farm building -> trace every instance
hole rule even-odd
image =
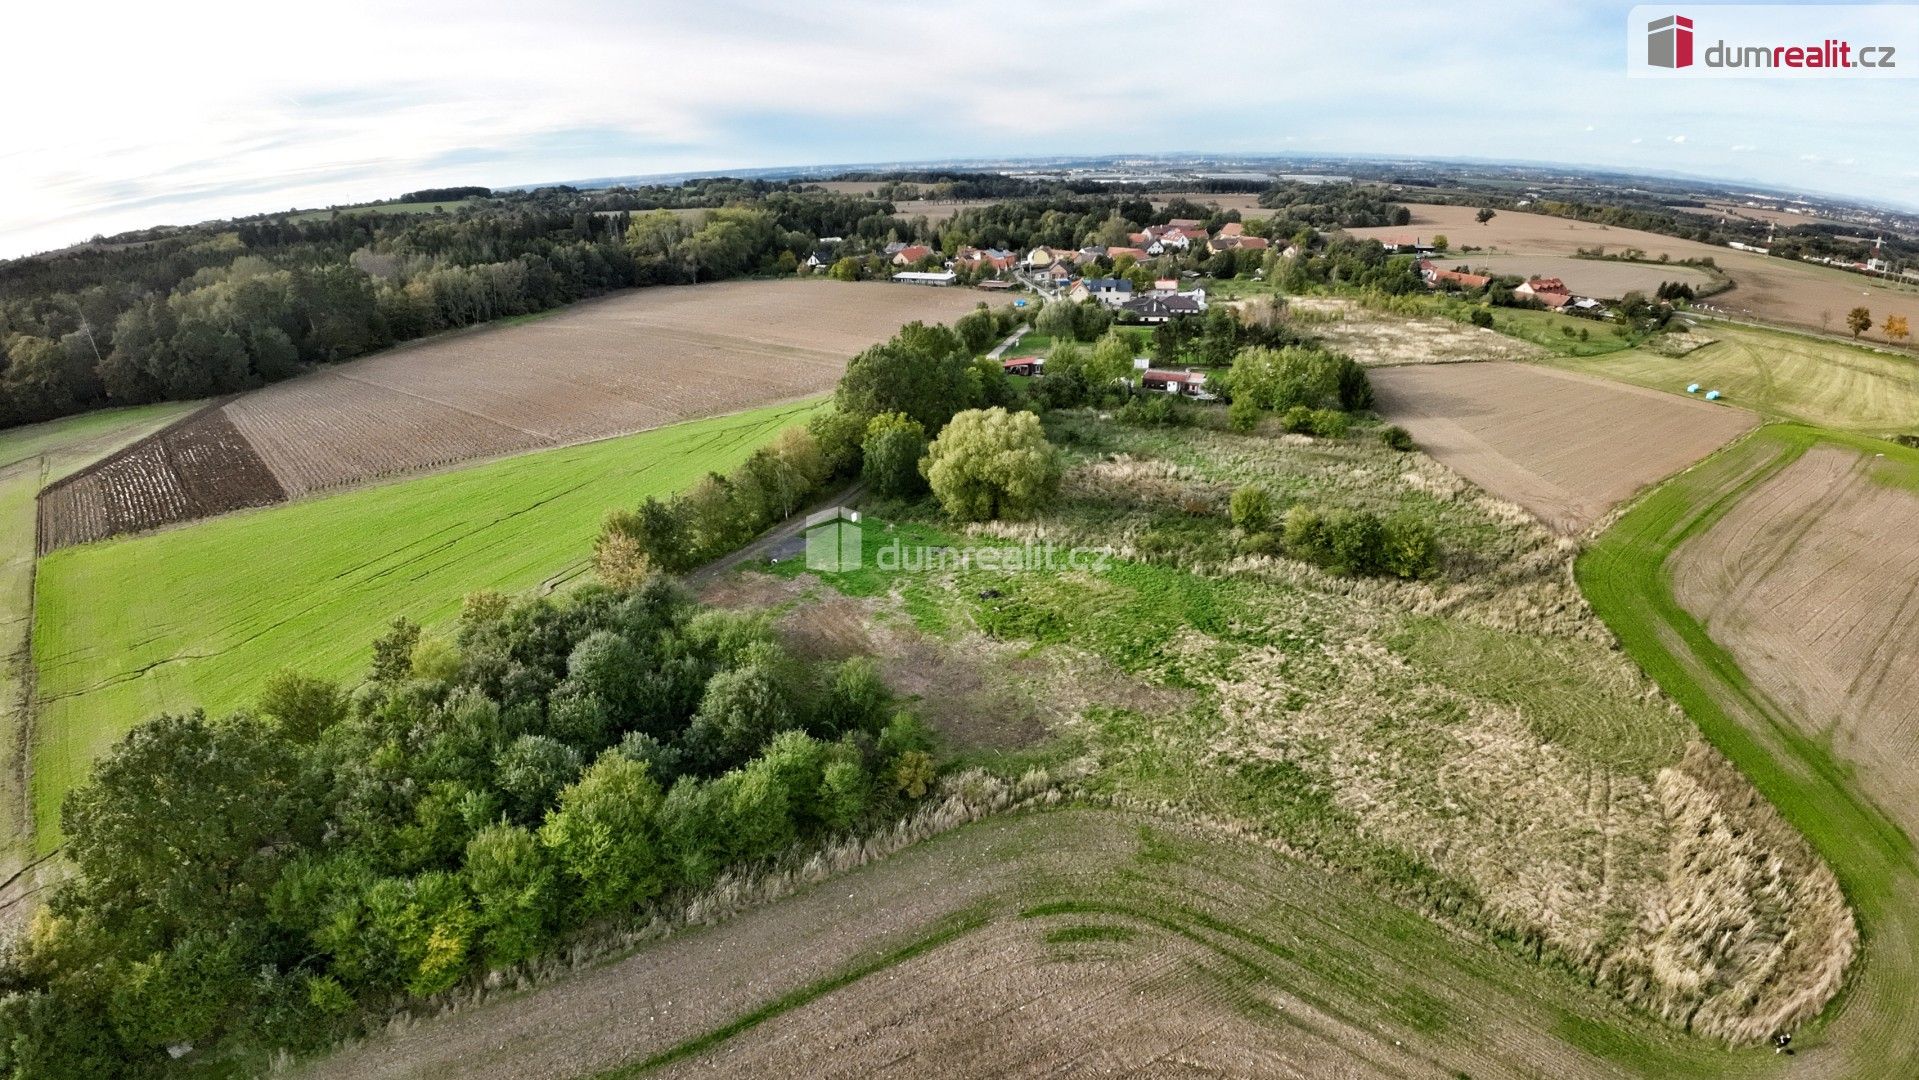
[[[1439,268],[1429,260],[1422,260],[1417,264],[1422,277],[1430,287],[1437,288],[1449,284],[1465,289],[1482,289],[1492,281],[1490,276],[1470,273],[1462,270],[1447,270]]]
[[[900,283],[934,286],[945,286],[952,285],[958,277],[953,271],[923,272],[906,271],[893,274],[892,280]]]
[[[1043,374],[1044,358],[1036,356],[1015,357],[1002,360],[1004,374],[1011,376],[1035,376]]]
[[[1205,395],[1205,372],[1173,371],[1148,368],[1140,375],[1141,387],[1147,390],[1197,397]]]

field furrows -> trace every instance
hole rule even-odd
[[[1756,423],[1753,414],[1530,365],[1487,363],[1392,367],[1371,372],[1382,414],[1407,427],[1426,452],[1492,493],[1523,506],[1557,532],[1580,533],[1643,486],[1684,468]]]
[[[37,549],[42,555],[61,547],[244,508],[270,505],[286,497],[280,483],[221,409],[205,410],[44,489],[39,499]]]
[[[1748,495],[1708,532],[1680,550],[1675,561],[1674,593],[1735,656],[1757,684],[1815,731],[1829,733],[1842,756],[1858,762],[1867,789],[1909,829],[1919,829],[1919,770],[1910,751],[1919,729],[1909,704],[1919,698],[1919,579],[1919,495],[1875,475],[1876,460],[1839,447],[1818,446]]]
[[[243,395],[179,433],[155,437],[42,503],[42,550],[391,477],[542,448],[585,442],[805,397],[830,390],[850,357],[914,320],[950,321],[979,304],[979,295],[966,290],[789,280],[636,290],[591,302],[532,321],[451,335],[316,372]]]

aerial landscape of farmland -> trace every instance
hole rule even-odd
[[[23,8],[0,83],[0,637],[0,1080],[1146,1076],[1373,1080],[1890,1080],[1919,1074],[1919,216],[1900,62],[1919,51],[1919,17],[1895,4],[1568,10],[1037,7],[1012,19],[943,7],[373,5],[184,13],[109,3]]]

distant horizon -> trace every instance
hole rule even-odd
[[[9,19],[20,54],[0,69],[0,97],[16,104],[0,118],[0,256],[46,251],[129,230],[391,198],[395,192],[465,183],[521,188],[565,177],[661,176],[822,167],[805,163],[938,161],[1167,153],[1202,145],[1217,153],[1534,164],[1791,191],[1890,209],[1914,203],[1919,150],[1898,135],[1909,127],[1910,85],[1899,81],[1632,78],[1631,4],[1605,0],[1541,14],[1481,0],[1443,6],[1391,2],[1366,10],[1221,0],[1199,16],[1145,0],[1113,0],[1100,10],[985,0],[960,8],[822,0],[800,8],[770,0],[717,0],[699,7],[630,0],[555,0],[536,9],[494,0],[347,1],[262,7],[237,0],[202,0],[189,12],[119,0],[89,6],[27,5]],[[76,78],[71,48],[69,42],[115,62]]]
[[[191,220],[151,221],[106,232],[96,232],[47,248],[22,252],[0,252],[0,262],[51,254],[90,243],[93,239],[158,228],[191,228],[220,222],[394,202],[407,193],[435,188],[482,187],[494,192],[527,191],[563,186],[593,190],[624,185],[671,185],[697,179],[732,177],[747,179],[805,179],[811,174],[834,175],[846,172],[900,172],[945,170],[994,174],[1051,163],[1067,166],[1120,159],[1208,164],[1242,161],[1256,164],[1288,162],[1336,165],[1345,162],[1377,165],[1401,162],[1416,166],[1439,166],[1465,170],[1491,168],[1565,171],[1568,175],[1598,178],[1611,177],[1749,189],[1753,193],[1776,197],[1817,199],[1863,209],[1898,214],[1919,214],[1919,203],[1902,203],[1836,192],[1794,188],[1751,178],[1626,169],[1589,163],[1474,157],[1435,157],[1380,153],[1249,151],[1230,152],[1121,150],[1108,152],[1016,155],[989,157],[939,157],[913,160],[847,161],[711,168],[649,173],[620,173],[529,182],[487,183],[474,177],[414,185],[401,181],[389,184],[383,193],[327,203],[247,209]]]

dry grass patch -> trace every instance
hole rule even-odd
[[[1346,299],[1331,297],[1289,297],[1289,306],[1303,314],[1308,330],[1365,366],[1454,363],[1481,361],[1523,361],[1545,356],[1545,349],[1487,328],[1476,327],[1441,318],[1404,316],[1371,309]]]

